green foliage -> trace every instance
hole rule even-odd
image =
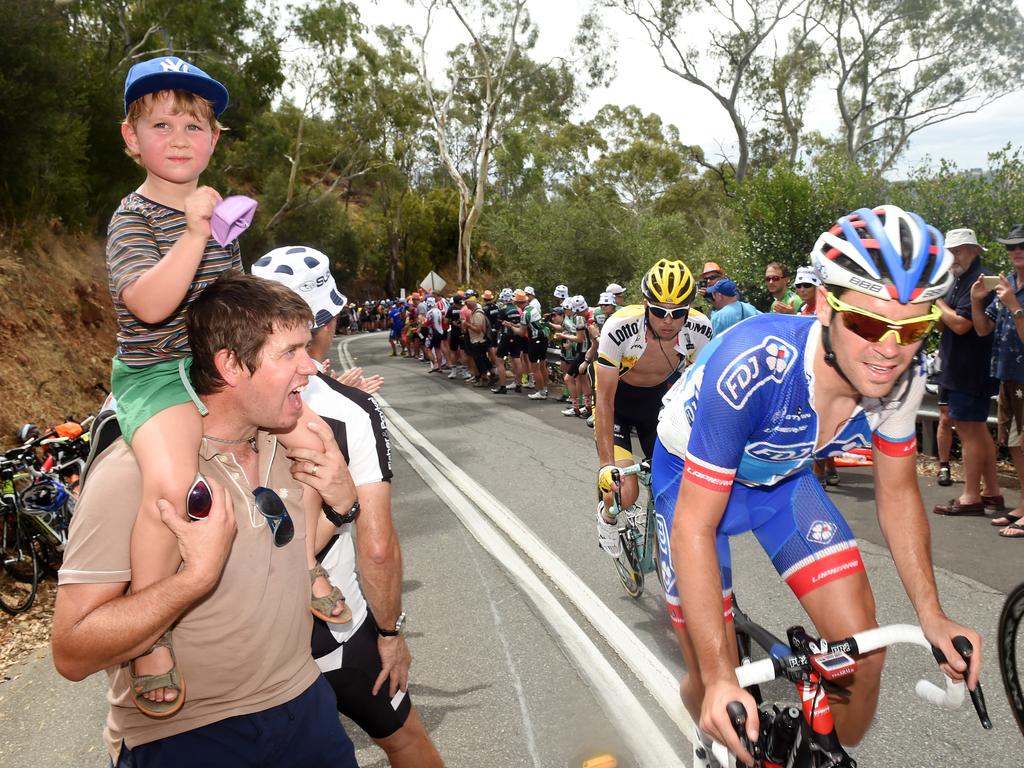
[[[0,0],[8,26],[0,53],[0,131],[7,141],[0,163],[0,224],[9,227],[53,219],[102,234],[114,204],[141,181],[144,172],[124,155],[120,131],[123,79],[132,62],[174,52],[197,63],[228,86],[232,102],[222,121],[229,126],[202,181],[223,194],[249,194],[260,201],[254,226],[242,238],[247,263],[274,247],[302,242],[328,253],[340,283],[378,294],[414,288],[427,271],[449,269],[460,247],[459,196],[442,162],[408,27],[365,28],[351,0],[309,0],[287,10],[289,47],[303,50],[284,70],[276,18],[253,0],[225,0],[212,4],[125,0]],[[536,62],[530,56],[538,32],[525,15],[501,85],[486,181],[492,190],[472,243],[475,266],[491,277],[494,286],[532,284],[543,297],[562,281],[592,302],[609,281],[626,285],[635,301],[639,276],[659,257],[682,258],[696,274],[708,260],[719,262],[755,304],[762,299],[764,266],[773,260],[800,267],[819,233],[848,211],[889,201],[915,211],[943,231],[960,226],[975,227],[993,266],[1007,266],[996,239],[1024,217],[1024,154],[1009,145],[991,155],[984,173],[966,172],[952,164],[924,165],[901,182],[887,182],[871,165],[902,140],[881,124],[864,139],[879,149],[852,153],[844,135],[806,137],[802,122],[808,96],[829,61],[828,44],[792,29],[787,49],[772,57],[756,54],[744,76],[761,98],[765,130],[753,138],[753,162],[740,182],[728,169],[709,170],[700,148],[686,145],[675,127],[632,106],[606,105],[590,121],[572,122],[586,75],[593,81],[608,71],[595,43],[605,32],[597,15],[589,14],[574,43],[589,60]],[[491,13],[481,38],[484,53],[470,43],[450,52],[451,96],[449,151],[471,188],[478,172],[475,139],[486,119],[483,57],[499,62],[508,42],[495,20],[511,8],[510,0],[473,0],[469,6]],[[992,29],[990,9],[972,19],[951,0],[919,0],[923,19],[944,8],[952,23],[979,26],[976,35],[1016,52],[1020,15],[1001,0],[990,7],[1009,14],[1004,28]],[[692,14],[709,5],[692,0],[659,3],[662,24],[669,33],[683,35]],[[1001,55],[990,72],[973,69],[979,89],[1014,82],[1021,66]],[[884,28],[875,52],[903,51],[892,41],[911,40],[922,52],[928,36],[907,36],[906,28],[927,29],[905,18],[900,30]],[[962,86],[936,62],[920,73],[944,99]],[[882,77],[871,108],[895,113],[898,87]],[[739,31],[723,50],[739,50],[749,43]],[[873,0],[855,0],[873,14],[888,7]],[[291,100],[281,92],[287,75]]]

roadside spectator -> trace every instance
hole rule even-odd
[[[616,283],[610,283],[605,289],[605,293],[610,294],[615,298],[615,306],[618,308],[625,306],[624,294],[625,290],[622,286]]]
[[[392,350],[392,356],[398,356],[398,350],[402,349],[403,355],[407,354],[404,331],[405,323],[405,311],[406,307],[404,302],[396,302],[388,311],[387,316],[390,322],[389,342]]]
[[[986,271],[981,263],[981,248],[972,229],[953,229],[946,234],[945,245],[955,258],[951,269],[956,279],[945,298],[938,299],[935,304],[941,312],[942,329],[939,350],[943,365],[936,382],[946,390],[949,417],[960,436],[965,481],[963,493],[946,504],[935,505],[933,512],[940,515],[983,515],[987,507],[1002,511],[1004,502],[998,484],[995,447],[987,426],[991,396],[998,390],[998,384],[990,375],[989,365],[992,353],[992,336],[978,336],[972,321],[971,287]]]
[[[799,314],[809,315],[814,313],[817,305],[817,289],[823,286],[820,279],[812,267],[800,267],[796,272],[793,289],[803,303]]]
[[[391,512],[391,456],[386,420],[371,396],[331,379],[322,363],[330,352],[333,319],[314,332],[309,351],[320,372],[310,377],[301,398],[329,427],[345,460],[338,477],[352,500],[340,525],[318,521],[315,550],[318,559],[334,583],[344,585],[353,615],[351,622],[334,626],[318,620],[313,625],[312,652],[317,664],[334,690],[338,711],[356,722],[387,754],[392,768],[434,768],[442,763],[407,692],[412,657],[402,631],[405,615],[402,609],[402,555]],[[328,298],[337,288],[326,257],[311,249],[288,248],[282,258],[260,271],[258,276],[286,284],[304,300],[316,317],[338,311]],[[311,252],[324,269],[310,268]],[[289,274],[276,269],[282,264],[291,268]],[[317,286],[303,292],[302,286]]]
[[[434,297],[430,296],[424,302],[428,308],[425,325],[428,329],[428,336],[426,342],[427,353],[431,363],[430,373],[440,372],[447,367],[443,351],[443,344],[446,334],[443,324],[443,316]]]
[[[463,324],[467,337],[469,358],[473,365],[475,376],[474,387],[483,387],[488,385],[488,379],[491,368],[488,356],[487,338],[488,334],[488,319],[482,307],[480,307],[478,297],[475,291],[469,290],[466,295],[466,302],[467,316]]]
[[[522,311],[529,299],[524,291],[505,288],[500,293],[500,298],[504,303],[499,316],[502,330],[499,335],[497,354],[499,361],[499,368],[504,369],[503,357],[508,356],[513,376],[514,392],[522,393],[521,377],[525,373],[521,355],[525,348],[525,341],[517,330],[520,326]],[[508,391],[506,384],[500,380],[498,386],[491,389],[496,394],[504,394]],[[505,376],[502,372],[498,376]]]
[[[721,278],[707,288],[706,295],[712,306],[711,320],[714,336],[718,335],[728,328],[746,318],[762,314],[749,303],[739,300],[737,286],[731,279]]]
[[[313,316],[306,304],[285,287],[251,276],[228,274],[210,285],[191,305],[188,317],[194,387],[208,409],[197,463],[212,493],[206,518],[189,524],[184,506],[159,500],[161,518],[174,534],[184,567],[138,592],[127,591],[131,580],[130,538],[142,495],[142,478],[131,449],[120,438],[94,459],[75,512],[61,570],[52,630],[53,659],[58,672],[74,681],[107,669],[109,709],[104,736],[112,765],[124,768],[152,765],[264,766],[270,754],[276,766],[356,766],[353,748],[337,717],[333,692],[311,658],[309,642],[312,629],[302,496],[309,485],[333,508],[350,502],[332,479],[344,460],[328,429],[316,427],[326,449],[295,466],[269,430],[293,427],[303,412],[295,392],[316,370],[305,349]],[[172,718],[154,719],[138,710],[131,699],[129,663],[174,625],[175,665],[188,685],[186,705]],[[266,515],[279,520],[272,528]]]
[[[713,285],[724,277],[724,271],[717,263],[708,261],[704,265],[700,277],[698,289],[701,296],[707,299],[707,289]]]
[[[789,277],[787,268],[781,262],[771,262],[766,266],[765,279],[766,287],[772,300],[768,310],[773,313],[794,314],[799,313],[803,303],[797,294],[789,289]]]
[[[1024,451],[1021,446],[1024,433],[1024,309],[1021,305],[1024,294],[1024,225],[1017,224],[1013,227],[1006,238],[997,238],[1006,248],[1014,270],[1007,276],[1002,276],[995,288],[996,297],[986,307],[984,303],[992,292],[985,286],[983,277],[979,277],[971,287],[972,320],[978,336],[987,336],[994,333],[991,374],[999,381],[998,416],[998,440],[1009,449],[1021,487],[1021,498],[1016,507],[1001,518],[993,520],[993,524],[1006,523],[999,535],[1016,538],[1024,537],[1024,528],[1021,524],[1024,513]]]

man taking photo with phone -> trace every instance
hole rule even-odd
[[[933,512],[940,515],[984,515],[987,508],[1002,512],[1003,500],[997,478],[995,446],[987,426],[991,397],[998,390],[998,382],[988,374],[992,347],[992,336],[978,336],[972,323],[971,286],[987,271],[981,263],[981,254],[985,249],[978,243],[973,229],[959,228],[946,233],[946,247],[955,257],[951,268],[955,280],[945,297],[935,302],[941,313],[942,332],[939,349],[943,365],[936,382],[946,390],[949,414],[961,441],[965,481],[963,493],[945,504],[935,505]]]

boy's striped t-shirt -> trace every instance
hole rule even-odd
[[[124,290],[168,253],[187,228],[186,218],[183,212],[155,202],[133,192],[123,199],[109,224],[106,251],[108,283],[118,320],[117,357],[130,367],[143,367],[190,354],[187,335],[186,310],[204,288],[230,269],[243,270],[237,240],[223,248],[210,238],[190,287],[184,299],[171,316],[157,324],[146,324],[138,319],[127,309],[122,298]]]

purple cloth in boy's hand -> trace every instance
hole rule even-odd
[[[214,209],[210,223],[212,236],[221,247],[225,247],[234,240],[250,226],[257,206],[257,201],[246,196],[237,195],[225,198]]]

